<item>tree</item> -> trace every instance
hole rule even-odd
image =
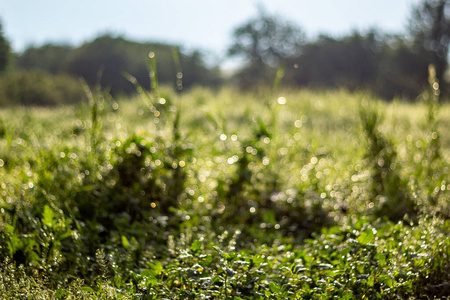
[[[305,44],[302,48],[302,53],[298,56],[287,59],[284,82],[292,86],[307,86],[317,88],[344,87],[351,90],[360,89],[366,89],[388,101],[398,96],[413,100],[423,91],[427,78],[428,65],[423,56],[413,51],[410,42],[398,36],[384,34],[375,30],[371,30],[365,33],[356,32],[338,39],[323,35],[318,37],[315,41]]]
[[[436,76],[441,82],[442,87],[445,70],[448,64],[448,57],[450,38],[450,0],[422,0],[417,6],[413,7],[412,15],[410,19],[410,32],[414,39],[414,44],[417,51],[425,56],[430,64],[434,64],[436,69]]]
[[[48,72],[52,74],[58,74],[63,73],[67,71],[68,64],[75,49],[68,45],[45,44],[45,45],[38,47],[31,47],[27,48],[24,52],[17,57],[16,61],[16,65],[18,69],[26,70],[35,69],[43,70]]]
[[[285,71],[286,75],[286,81],[295,85],[306,85],[316,87],[334,87],[341,86],[351,89],[355,89],[367,87],[372,83],[376,75],[377,69],[378,43],[376,31],[372,31],[365,35],[355,32],[351,35],[340,39],[335,39],[331,37],[322,35],[314,42],[305,45],[300,56],[290,58],[289,63]]]
[[[417,98],[423,91],[427,84],[427,77],[428,63],[425,57],[412,49],[410,42],[397,36],[393,40],[388,42],[383,45],[383,49],[378,58],[378,70],[375,82],[372,87],[372,91],[377,95],[385,99],[392,99],[395,97],[400,97],[412,100]]]
[[[98,38],[91,42],[87,43],[76,49],[68,65],[68,72],[77,76],[83,77],[89,85],[95,85],[99,80],[98,76],[101,72],[101,85],[110,88],[112,95],[123,91],[127,92],[132,90],[132,86],[129,85],[126,80],[121,74],[129,68],[130,64],[125,48],[126,41],[120,37],[114,37],[107,35]]]
[[[143,87],[150,87],[149,72],[149,60],[148,56],[150,51],[156,53],[156,59],[159,82],[163,84],[171,84],[175,85],[177,72],[178,72],[173,59],[173,49],[178,47],[174,45],[155,43],[140,43],[127,40],[122,37],[116,37],[109,35],[104,35],[91,42],[84,44],[73,51],[67,66],[67,72],[84,78],[88,84],[95,85],[99,79],[98,77],[99,71],[102,71],[101,81],[101,85],[110,88],[110,92],[114,95],[122,93],[130,93],[135,92],[135,87],[123,76],[125,72],[134,76],[140,83]],[[198,51],[193,51],[191,55],[180,52],[180,60],[183,71],[183,85],[187,88],[194,85],[214,85],[220,80],[218,72],[216,70],[206,67],[203,62],[203,55]]]
[[[158,71],[158,79],[160,83],[175,85],[177,72],[173,57],[173,49],[179,47],[175,45],[148,42],[142,43],[130,41],[121,36],[103,35],[78,47],[72,47],[67,45],[47,44],[37,47],[30,47],[17,57],[16,61],[18,69],[25,70],[42,70],[55,75],[66,74],[82,77],[89,85],[93,86],[97,84],[99,80],[101,85],[110,89],[111,94],[115,95],[124,93],[126,94],[135,92],[135,88],[124,76],[124,72],[132,75],[145,87],[150,88],[149,69],[149,52],[155,52]],[[203,54],[196,49],[189,53],[183,51],[179,53],[181,65],[183,70],[183,86],[187,88],[197,85],[218,86],[221,80],[218,68],[208,66],[204,63]],[[102,74],[100,79],[98,73]]]
[[[5,37],[3,31],[2,25],[0,21],[0,72],[2,72],[6,70],[9,65],[11,61],[11,49],[9,43]]]
[[[268,79],[276,66],[283,62],[285,58],[298,54],[305,40],[305,36],[302,30],[292,23],[284,20],[276,16],[267,14],[263,9],[259,9],[259,13],[256,17],[237,27],[233,33],[234,43],[228,48],[228,55],[231,57],[241,57],[246,61],[246,65],[238,74],[238,79],[250,83],[257,83]]]

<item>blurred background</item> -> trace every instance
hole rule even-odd
[[[161,84],[176,86],[178,69],[174,53],[179,53],[183,75],[183,88],[188,89],[198,85],[216,88],[227,86],[248,90],[272,84],[277,73],[283,77],[281,84],[286,87],[295,88],[365,90],[388,101],[397,97],[414,101],[428,84],[428,66],[433,63],[440,83],[441,99],[445,99],[448,93],[446,73],[450,38],[450,0],[434,0],[362,1],[356,0],[334,1],[241,1],[233,0],[211,4],[205,0],[185,1],[145,1],[141,0],[119,1],[64,1],[49,0],[39,1],[0,1],[0,105],[55,105],[81,102],[86,97],[78,79],[83,78],[88,85],[93,86],[99,83],[114,96],[129,95],[135,92],[135,86],[129,82],[124,74],[130,73],[145,87],[150,88],[149,71],[150,67],[149,52],[155,53],[158,78]]]

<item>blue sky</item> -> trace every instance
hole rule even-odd
[[[238,0],[224,0],[220,1],[206,0],[159,0],[38,0],[0,0],[0,16],[5,34],[17,53],[31,45],[40,45],[46,42],[63,42],[76,45],[107,32],[121,34],[133,40],[168,42],[175,43],[189,48],[198,48],[218,57],[223,56],[232,39],[231,35],[233,28],[255,15],[258,10],[258,5],[262,5],[268,12],[275,13],[298,24],[306,33],[310,39],[320,33],[324,33],[338,36],[350,33],[354,29],[364,30],[372,27],[376,27],[386,32],[399,33],[406,31],[408,17],[412,6],[420,0],[323,0],[319,1],[307,0],[260,0],[256,1]]]

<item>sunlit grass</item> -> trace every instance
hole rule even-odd
[[[436,126],[427,121],[428,106],[423,103],[383,102],[365,93],[351,93],[344,91],[281,90],[276,92],[244,93],[230,89],[214,91],[200,88],[180,93],[163,86],[151,107],[141,96],[114,99],[97,95],[90,105],[53,108],[12,108],[0,110],[0,157],[1,255],[19,264],[26,262],[25,269],[15,270],[25,279],[13,287],[20,291],[20,283],[32,294],[99,296],[103,298],[148,295],[151,300],[175,293],[179,298],[212,295],[221,299],[240,296],[260,299],[274,295],[280,299],[306,297],[414,297],[425,291],[430,295],[441,295],[433,290],[441,281],[450,247],[448,236],[448,178],[450,161],[449,104],[439,104]],[[0,287],[12,279],[4,274]],[[8,270],[16,268],[11,264],[4,263]],[[246,280],[254,277],[251,288]],[[176,113],[182,107],[179,121]]]

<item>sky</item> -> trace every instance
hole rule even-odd
[[[105,33],[119,34],[133,40],[142,41],[165,42],[180,45],[188,49],[199,49],[213,57],[221,58],[225,56],[227,47],[231,45],[233,29],[257,15],[258,7],[262,6],[267,12],[277,15],[295,23],[304,30],[308,38],[312,39],[319,34],[326,34],[334,36],[342,36],[350,33],[354,30],[366,30],[370,28],[376,28],[389,33],[405,33],[412,5],[420,0],[256,0],[224,0],[220,1],[208,0],[107,0],[0,0],[0,19],[6,36],[15,52],[20,52],[32,45],[39,46],[46,42],[61,43],[68,43],[76,46]]]

